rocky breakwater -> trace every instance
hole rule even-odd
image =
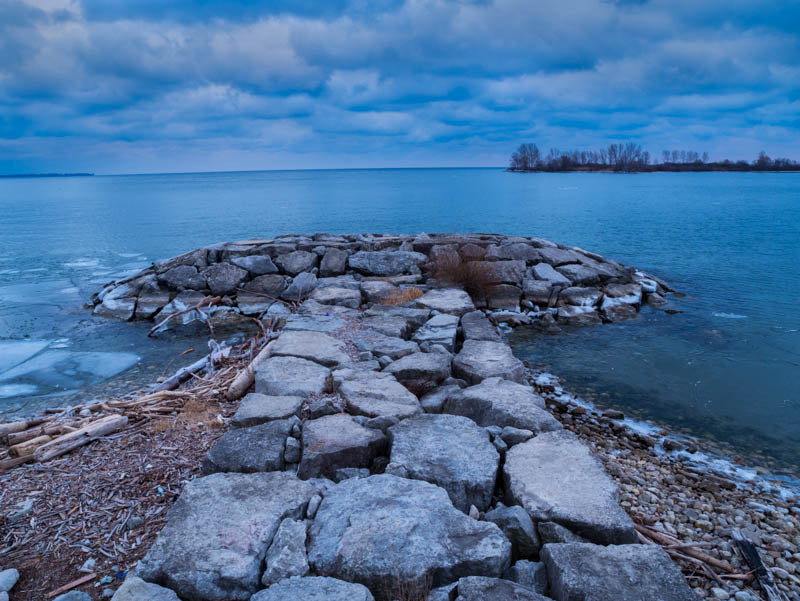
[[[97,313],[157,318],[209,294],[228,296],[227,311],[280,317],[282,329],[258,363],[253,390],[243,398],[231,425],[202,463],[204,476],[188,483],[168,516],[168,524],[113,599],[253,600],[425,600],[690,601],[696,597],[664,550],[639,543],[633,522],[619,505],[617,488],[596,457],[546,410],[544,400],[529,384],[527,372],[481,308],[519,311],[516,319],[547,319],[583,323],[627,316],[667,289],[654,279],[581,250],[564,248],[543,240],[477,236],[336,236],[294,237],[210,247],[158,265],[97,295]],[[473,293],[444,284],[449,270],[467,286]]]

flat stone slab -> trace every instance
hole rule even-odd
[[[430,577],[432,586],[440,586],[467,575],[499,576],[509,566],[511,546],[494,523],[476,521],[454,508],[444,490],[430,483],[383,474],[361,479],[346,480],[328,489],[310,530],[309,562],[317,573],[361,583],[376,591],[394,587],[412,587]]]
[[[403,274],[411,268],[427,261],[427,256],[421,253],[406,251],[358,251],[349,257],[348,262],[350,267],[367,275],[390,276]]]
[[[313,314],[306,314],[299,313],[288,315],[285,319],[284,332],[295,331],[307,331],[329,333],[334,332],[344,327],[347,323],[344,319],[335,315]]]
[[[664,550],[657,546],[636,544],[602,546],[586,543],[546,544],[541,553],[546,566],[550,585],[549,595],[557,601],[638,601],[647,600],[670,601],[693,601],[698,598],[689,587],[680,571]]]
[[[255,378],[255,391],[264,394],[278,396],[304,396],[323,393],[330,373],[329,369],[310,360],[294,357],[269,357],[257,367]]]
[[[389,364],[383,371],[392,375],[405,386],[421,388],[426,386],[430,387],[436,385],[450,376],[451,372],[451,355],[446,353],[426,353],[418,352],[401,358]]]
[[[452,352],[454,348],[459,320],[458,316],[442,313],[432,317],[416,331],[412,339],[420,344],[424,343],[437,344],[441,345],[448,351]]]
[[[509,580],[487,577],[471,576],[459,579],[455,586],[447,587],[432,591],[428,601],[553,601],[540,594],[529,588]]]
[[[461,319],[461,322],[464,338],[468,339],[483,340],[497,342],[501,342],[501,338],[496,329],[482,311],[474,311],[464,314]]]
[[[466,416],[482,426],[512,427],[529,430],[536,433],[560,430],[563,426],[544,409],[544,400],[528,386],[499,378],[487,378],[479,384],[448,395],[443,405],[442,412]]]
[[[135,576],[129,575],[112,597],[110,601],[181,601],[176,593],[170,589],[155,584],[149,583]]]
[[[365,415],[369,417],[390,416],[402,419],[422,412],[417,397],[400,384],[391,374],[359,370],[339,370],[334,376],[340,394],[346,401],[350,412],[359,415]]]
[[[310,298],[322,304],[329,305],[337,305],[355,309],[359,307],[361,303],[361,291],[341,287],[327,286],[325,287],[317,287],[311,295]]]
[[[262,565],[266,551],[281,521],[286,518],[302,519],[309,499],[317,492],[317,486],[284,472],[268,472],[255,474],[215,474],[189,482],[169,512],[167,523],[137,568],[136,575],[147,581],[173,589],[181,598],[209,601],[226,600],[245,601],[259,589]]]
[[[403,421],[389,428],[391,444],[390,462],[399,464],[405,467],[410,478],[427,481],[445,489],[455,507],[466,513],[472,504],[484,512],[490,504],[495,485],[500,456],[490,441],[487,431],[469,418],[453,415],[423,414]]]
[[[364,315],[368,317],[375,316],[385,316],[400,317],[406,320],[412,329],[416,329],[426,322],[430,317],[430,310],[423,308],[414,308],[398,306],[384,305],[374,305],[365,311]]]
[[[549,263],[540,263],[533,266],[530,273],[538,280],[542,280],[554,284],[569,286],[571,281],[553,268]]]
[[[419,351],[419,347],[416,342],[410,341],[395,337],[388,336],[377,331],[367,329],[363,329],[355,333],[350,341],[359,351],[366,352],[370,352],[376,357],[387,356],[393,360],[398,359],[402,357]]]
[[[505,494],[509,502],[523,506],[535,522],[556,522],[590,541],[602,544],[621,544],[638,542],[638,538],[632,521],[619,505],[617,487],[605,471],[602,465],[589,449],[572,434],[563,431],[542,433],[527,442],[516,445],[507,452],[503,470]]]
[[[453,360],[453,374],[457,377],[462,378],[473,384],[477,384],[486,378],[497,377],[520,383],[524,382],[524,367],[521,361],[514,356],[509,346],[505,343],[482,340],[465,340],[461,350]]]
[[[373,459],[384,452],[386,445],[386,438],[380,430],[367,428],[357,422],[352,416],[345,414],[335,414],[304,422],[303,433],[303,454],[298,471],[298,477],[305,479],[316,477],[334,478],[339,468],[369,468]]]
[[[233,472],[250,473],[282,470],[284,466],[284,451],[286,440],[291,430],[293,422],[289,420],[277,420],[255,426],[242,428],[232,428],[221,437],[203,460],[202,469],[204,475],[219,472]]]
[[[309,569],[306,552],[306,542],[307,534],[305,522],[288,518],[281,522],[266,553],[265,562],[266,568],[262,577],[262,583],[266,586],[290,577],[303,577],[308,573]]]
[[[281,581],[258,593],[251,597],[251,601],[375,601],[369,590],[361,584],[346,582],[332,578],[324,577],[293,577]]]
[[[387,336],[395,338],[406,338],[409,334],[411,330],[408,319],[400,316],[386,315],[375,315],[373,316],[365,317],[360,321],[363,327],[379,332]]]
[[[466,291],[455,288],[437,289],[431,290],[415,301],[417,305],[423,308],[456,315],[461,315],[476,309],[469,295]]]
[[[292,356],[310,360],[328,367],[333,367],[352,360],[346,352],[344,343],[322,332],[290,331],[281,334],[271,347],[271,356]]]
[[[232,427],[241,428],[259,425],[270,421],[286,419],[299,414],[304,400],[301,396],[272,396],[256,393],[249,393],[242,400],[231,422]]]

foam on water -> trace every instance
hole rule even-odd
[[[100,266],[100,259],[78,258],[76,260],[64,263],[64,266],[72,268],[81,269],[92,268]]]

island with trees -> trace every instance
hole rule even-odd
[[[708,153],[682,150],[664,150],[659,157],[653,156],[639,144],[630,142],[625,144],[612,144],[599,150],[584,150],[563,151],[551,149],[545,154],[539,150],[536,144],[522,143],[512,155],[508,170],[515,172],[705,172],[713,171],[733,172],[800,171],[800,162],[786,158],[771,159],[763,150],[753,162],[724,160],[720,161],[710,161]]]

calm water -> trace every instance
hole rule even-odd
[[[595,251],[660,275],[689,296],[671,301],[678,315],[646,310],[638,319],[617,325],[567,330],[553,337],[519,331],[513,336],[518,353],[566,378],[569,384],[605,404],[620,406],[666,425],[725,441],[741,452],[794,463],[800,441],[800,174],[510,174],[496,169],[271,172],[47,179],[0,180],[0,411],[13,412],[62,401],[65,394],[106,384],[163,371],[162,361],[199,341],[192,337],[154,341],[146,338],[143,327],[94,319],[80,306],[94,290],[114,274],[212,242],[289,233],[412,232],[475,231],[542,236]]]

